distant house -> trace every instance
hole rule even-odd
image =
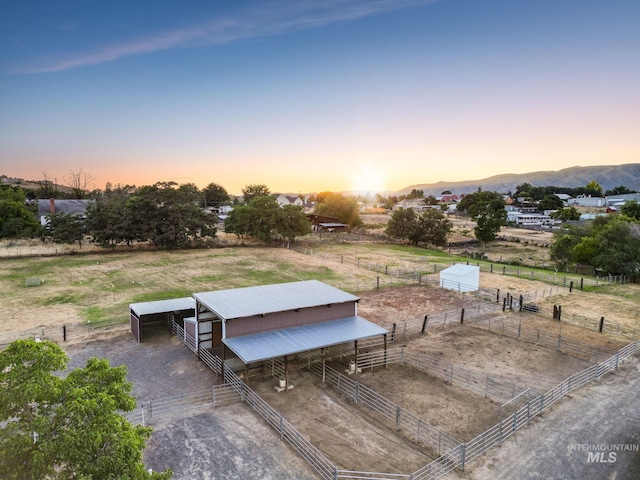
[[[41,225],[44,226],[48,223],[46,216],[63,213],[68,214],[73,214],[83,218],[86,216],[86,211],[89,204],[93,202],[93,200],[80,200],[52,199],[38,199],[38,215]]]
[[[628,194],[623,194],[605,197],[606,199],[606,204],[610,206],[620,206],[627,202],[632,201],[636,201],[640,203],[640,193],[632,193]]]
[[[519,226],[536,226],[551,225],[555,222],[549,215],[545,215],[537,213],[525,213],[514,211],[510,211],[512,212],[507,212],[507,221],[515,224]]]
[[[416,212],[420,212],[430,207],[424,203],[424,198],[418,198],[416,199],[405,199],[400,201],[393,206],[393,210],[397,210],[401,208],[408,209],[412,209],[416,211]]]
[[[554,193],[554,195],[564,202],[568,202],[571,198],[572,197],[568,194],[556,193]]]
[[[605,207],[606,199],[602,197],[595,197],[589,196],[582,195],[571,199],[567,202],[568,206],[591,207]]]
[[[304,200],[299,196],[293,195],[275,194],[274,196],[277,202],[281,207],[287,205],[304,206]]]
[[[457,202],[461,199],[458,195],[454,194],[445,194],[447,195],[443,195],[435,196],[435,197],[438,202],[445,203],[450,203]]]

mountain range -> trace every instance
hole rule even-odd
[[[607,166],[572,167],[556,171],[542,171],[520,174],[502,174],[479,180],[475,180],[452,182],[440,182],[428,184],[417,184],[409,186],[396,192],[384,192],[393,195],[401,195],[410,193],[414,189],[423,190],[426,195],[438,195],[447,189],[455,194],[472,193],[480,189],[487,191],[496,191],[502,193],[515,192],[516,186],[526,183],[541,187],[552,186],[573,188],[586,186],[590,181],[596,181],[602,186],[603,192],[622,185],[632,190],[640,192],[640,163]]]

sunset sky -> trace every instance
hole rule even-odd
[[[417,0],[177,1],[173,0],[129,1],[0,0],[0,174],[36,180],[46,175],[60,183],[69,172],[83,170],[94,178],[94,188],[104,188],[105,182],[142,185],[168,180],[202,186],[214,182],[237,194],[245,184],[263,183],[273,192],[304,193],[326,190],[398,190],[414,184],[479,179],[498,174],[640,162],[640,0]]]

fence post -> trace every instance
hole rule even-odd
[[[463,308],[462,307],[461,312],[460,323],[463,324],[464,322],[464,317],[465,309]]]
[[[603,331],[604,321],[604,317],[605,316],[601,317],[599,327],[599,332],[602,333]]]
[[[399,429],[400,429],[400,425],[401,407],[399,406],[397,406],[396,411],[396,428]]]
[[[519,298],[519,311],[522,312],[523,306],[523,295],[520,295]]]
[[[427,327],[428,319],[428,315],[426,315],[425,314],[424,319],[421,332],[421,333],[425,334],[424,333]]]
[[[378,277],[380,276],[376,277],[376,289],[379,289],[380,287],[380,277]]]
[[[461,470],[464,471],[465,461],[465,444],[461,444]]]
[[[62,330],[63,328],[63,341],[66,341],[67,340],[66,325],[67,324],[63,325]]]
[[[499,303],[500,295],[500,289],[497,289],[496,299],[496,303]]]

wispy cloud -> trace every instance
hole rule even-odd
[[[246,39],[284,34],[344,22],[353,21],[369,16],[435,2],[439,0],[335,0],[320,2],[312,0],[293,2],[274,2],[267,4],[260,3],[251,9],[222,17],[214,18],[207,22],[189,27],[162,32],[142,38],[135,39],[50,63],[15,70],[14,73],[36,73],[59,72],[113,61],[132,56],[174,49],[227,44]]]

